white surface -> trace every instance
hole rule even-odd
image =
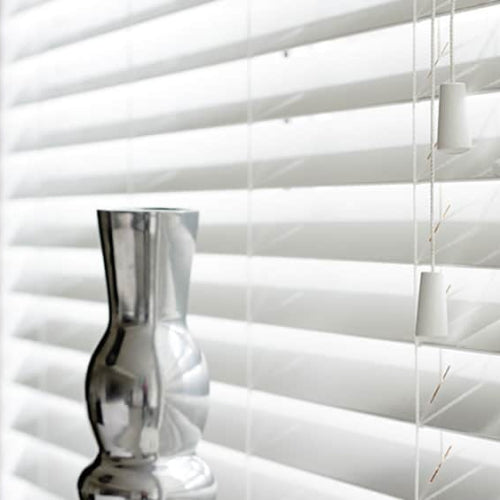
[[[413,343],[417,278],[428,260],[428,187],[412,183],[428,179],[428,19],[417,25],[416,173],[412,161],[411,2],[395,0],[318,1],[254,0],[249,24],[245,2],[238,0],[113,1],[9,0],[4,21],[4,111],[2,188],[7,198],[2,213],[5,308],[4,320],[3,393],[9,404],[3,415],[6,499],[75,499],[75,478],[95,450],[83,407],[83,379],[87,360],[106,324],[105,291],[95,223],[95,208],[123,205],[178,205],[201,209],[200,235],[191,288],[190,324],[209,361],[214,382],[212,412],[201,452],[213,463],[221,486],[220,500],[303,500],[412,498],[415,463],[415,362],[419,364],[420,476],[423,498],[491,500],[498,492],[500,409],[497,396],[500,377],[500,254],[498,160],[500,156],[498,3],[468,10],[488,1],[458,0],[456,61],[458,76],[468,84],[468,122],[474,147],[464,155],[451,158],[437,153],[437,211],[443,218],[437,237],[437,260],[449,286],[449,336],[439,339],[422,338],[416,357]],[[446,17],[439,18],[438,84],[447,76]],[[450,442],[454,450],[433,485],[428,480]],[[448,366],[448,376],[431,404],[430,399]],[[255,57],[247,61],[249,28]],[[429,1],[419,4],[419,15],[428,15]],[[459,479],[460,488],[441,491]]]
[[[441,273],[435,272],[422,272],[420,276],[420,285],[419,289],[416,328],[416,336],[439,337],[446,337],[448,334],[448,315],[446,291],[446,285],[444,277]]]
[[[468,151],[472,145],[469,133],[469,128],[467,111],[466,106],[466,84],[459,82],[449,82],[440,85],[439,112],[438,135],[438,149],[444,152],[452,154],[459,154]]]

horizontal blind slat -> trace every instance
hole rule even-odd
[[[412,390],[414,379],[412,346],[377,340],[356,339],[343,335],[322,334],[255,324],[252,363],[255,390],[327,406],[347,409],[411,423],[415,412]],[[500,440],[500,431],[488,427],[489,415],[498,411],[495,395],[497,390],[496,381],[500,371],[500,358],[483,354],[476,361],[476,352],[451,353],[454,365],[461,364],[468,366],[453,374],[434,405],[434,413],[446,406],[461,394],[475,387],[478,379],[484,384],[459,405],[430,420],[430,426]],[[194,334],[207,356],[213,382],[245,387],[245,366],[246,348],[244,323],[207,319],[194,322]],[[42,343],[47,341],[45,331],[58,328],[40,318],[39,340],[34,341],[12,340],[24,354],[27,363],[36,366],[36,360],[43,352],[51,360],[41,364],[39,370],[49,370],[54,376],[44,377],[47,388],[62,395],[82,393],[74,385],[80,381],[80,377],[71,374],[76,370],[74,362],[64,369],[67,358],[74,358],[75,352]],[[434,355],[422,363],[420,381],[422,393],[428,396],[434,393],[436,383],[432,360],[440,351],[430,347]],[[32,378],[23,378],[20,382],[30,387],[37,381],[36,369]],[[83,327],[67,323],[58,327],[70,332]],[[217,341],[207,331],[211,324],[216,331]],[[491,365],[485,378],[482,368],[486,361]],[[92,334],[93,325],[89,325],[86,330],[97,342],[98,336]],[[224,323],[227,323],[225,337],[220,338]],[[63,412],[56,398],[55,411]],[[60,378],[71,381],[60,387]],[[72,336],[67,340],[72,347]],[[358,387],[365,388],[360,395]]]
[[[9,176],[4,180],[6,195],[11,199],[23,198],[27,199],[63,197],[88,195],[125,193],[131,185],[141,194],[179,191],[232,190],[245,188],[246,176],[241,140],[243,131],[239,126],[175,134],[144,137],[135,139],[128,144],[124,140],[56,148],[11,155],[9,159]],[[398,183],[411,183],[411,144],[406,144],[355,151],[338,151],[311,131],[318,126],[311,122],[307,138],[318,147],[314,155],[306,145],[297,144],[294,150],[283,150],[282,145],[295,142],[308,127],[306,123],[288,124],[269,123],[255,128],[256,144],[262,148],[254,163],[256,189]],[[475,148],[451,162],[443,160],[436,175],[438,182],[497,180],[499,175],[500,138],[477,139]],[[417,145],[417,167],[421,183],[425,181],[428,147]],[[126,150],[131,147],[141,159],[141,163],[135,160],[127,167]],[[274,141],[266,145],[263,139],[267,134],[273,134]],[[198,152],[189,154],[185,143]],[[224,136],[226,145],[233,143],[233,148],[224,147]],[[219,153],[214,152],[220,144]]]
[[[306,403],[268,395],[257,391],[252,394],[254,455],[286,465],[355,484],[379,492],[404,498],[408,496],[413,460],[413,432],[412,425],[351,412],[323,407],[313,407]],[[218,386],[213,397],[214,403],[206,435],[209,440],[216,438],[217,443],[242,451],[245,443],[239,439],[241,427],[245,424],[246,391],[226,386]],[[496,456],[497,443],[475,440],[476,445],[481,444],[481,448],[471,453],[470,449],[450,466],[459,473],[468,469],[477,452],[488,450],[487,471],[498,467]],[[422,442],[425,460],[431,463],[441,454],[437,446],[430,440]],[[315,456],[311,455],[311,441],[326,440],[339,444],[327,451],[320,446],[314,446]],[[474,482],[471,486],[488,495],[498,485],[489,483],[482,486]],[[376,455],[382,476],[370,477],[369,471],[373,469],[373,460]],[[387,474],[393,474],[395,462],[401,482],[388,481]],[[457,434],[454,438],[457,444],[461,441],[471,444],[471,437],[460,438]],[[360,457],[355,450],[362,441],[364,454]],[[430,429],[426,433],[436,432]]]
[[[48,494],[67,500],[77,500],[76,481],[80,472],[88,464],[84,458],[74,453],[13,430],[9,430],[4,439],[4,445],[12,452],[17,449],[22,450],[16,460],[11,459],[11,463],[14,468],[13,475],[41,489]],[[19,495],[18,490],[14,494]],[[58,470],[58,474],[53,473]]]
[[[369,185],[308,188],[298,188],[293,190],[271,189],[256,190],[253,196],[257,204],[252,217],[255,229],[254,250],[255,255],[276,257],[365,261],[410,264],[413,260],[412,231],[412,185],[380,184],[375,191]],[[450,206],[439,233],[439,259],[443,265],[485,268],[495,268],[499,266],[497,227],[499,204],[497,181],[442,183],[441,190],[443,211]],[[96,248],[95,207],[112,207],[131,203],[129,195],[115,196],[63,197],[10,201],[5,214],[16,214],[7,218],[4,225],[4,235],[10,245],[32,247],[42,246],[53,247],[53,253],[59,247]],[[247,218],[244,190],[229,190],[224,192],[216,191],[163,193],[135,195],[135,203],[147,206],[163,205],[167,202],[173,206],[189,206],[202,211],[204,224],[200,230],[199,251],[203,253],[227,254],[245,253],[245,226]],[[416,191],[418,203],[416,215],[419,229],[418,242],[423,250],[419,257],[421,263],[428,261],[427,245],[428,233],[426,228],[428,195],[426,186],[421,184]],[[306,211],[302,210],[303,206],[311,207]]]
[[[9,498],[15,498],[15,494],[24,498],[35,498],[38,500],[68,500],[60,496],[52,494],[41,488],[31,482],[12,475],[5,475],[3,479],[4,489],[9,496]]]
[[[116,2],[112,0],[74,0],[70,3],[60,0],[45,0],[49,5],[43,5],[41,9],[33,9],[10,18],[7,24],[9,42],[5,55],[8,61],[21,60],[52,51],[58,47],[76,43],[82,40],[98,36],[109,31],[122,30],[135,24],[159,17],[168,15],[181,10],[188,9],[214,0],[131,0],[127,2]]]
[[[294,495],[313,495],[316,500],[358,500],[361,494],[365,500],[396,500],[392,497],[360,488],[356,486],[309,473],[288,467],[262,459],[253,457],[249,461],[245,454],[203,441],[200,446],[200,455],[208,461],[221,481],[218,493],[218,500],[234,500],[234,495],[244,491],[244,480],[247,468],[252,473],[255,496],[261,500],[274,500],[278,492],[288,494],[288,498],[294,498]],[[17,432],[11,432],[11,439],[22,442],[29,452],[39,458],[48,459],[50,466],[55,466],[62,460],[52,455],[46,456],[43,449],[46,445],[40,439]],[[36,483],[37,479],[29,474],[25,474],[28,479],[24,481],[14,476],[12,482],[16,487],[20,484],[29,492],[36,492],[38,498],[45,500],[62,500],[61,496],[55,496],[29,482],[30,479]],[[59,491],[55,484],[53,475],[47,475],[46,489]],[[77,474],[73,472],[70,477],[76,478]],[[64,496],[65,500],[74,497]],[[17,493],[21,490],[13,490]]]
[[[218,131],[232,130],[237,137],[243,127],[227,127],[246,121],[244,106],[234,106],[229,102],[227,113],[221,110],[216,114],[211,107],[205,115],[200,115],[200,110],[189,110],[184,114],[169,113],[163,114],[156,101],[145,96],[142,100],[142,116],[136,115],[137,120],[133,120],[125,97],[123,93],[114,107],[109,105],[105,114],[88,113],[89,109],[108,105],[107,100],[101,95],[93,102],[85,103],[85,107],[59,106],[49,112],[32,110],[20,110],[5,120],[10,131],[5,147],[10,151],[28,151],[124,138],[151,136],[168,133],[173,139],[186,140],[188,130],[196,130],[201,138],[208,135],[203,129],[208,128],[215,137]],[[257,133],[255,147],[256,161],[273,147],[277,147],[280,139],[287,139],[280,156],[294,156],[302,147],[301,155],[320,154],[327,146],[330,153],[340,153],[407,146],[411,143],[411,104],[405,103],[392,105],[294,117],[298,124],[286,131],[283,121],[270,118],[255,125]],[[469,115],[471,134],[474,140],[499,138],[494,115],[498,102],[498,91],[469,97]],[[417,144],[425,144],[428,102],[423,102],[417,108]],[[296,137],[296,143],[291,142],[292,138],[300,129],[308,128],[306,135]],[[333,143],[326,140],[333,136],[339,139]],[[268,132],[268,136],[260,136],[260,130]],[[281,107],[278,114],[287,115]],[[237,151],[238,142],[232,151]],[[184,130],[184,134],[173,134]],[[70,120],[67,113],[73,113]],[[64,126],[60,123],[64,116]],[[175,141],[170,148],[177,146]]]
[[[311,330],[344,333],[357,336],[410,342],[413,338],[413,295],[412,285],[413,265],[384,264],[367,262],[269,258],[256,256],[254,260],[254,296],[253,300],[254,320],[262,323]],[[38,296],[49,296],[80,300],[105,301],[105,292],[102,266],[98,253],[93,250],[19,249],[7,256],[12,290]],[[500,326],[497,316],[499,295],[491,278],[499,272],[489,269],[446,267],[446,275],[454,291],[450,299],[451,340],[467,346],[471,337],[477,346],[498,345],[490,339]],[[245,318],[245,293],[246,281],[244,256],[198,255],[194,269],[190,309],[193,314],[240,320]],[[351,314],[353,308],[369,311],[369,315]],[[60,261],[65,261],[65,268],[60,270]],[[385,287],[380,289],[380,283],[385,283]]]
[[[220,1],[174,16],[167,16],[126,30],[122,30],[32,58],[7,68],[8,73],[13,76],[12,87],[16,102],[24,102],[127,81],[131,79],[145,78],[246,57],[246,10],[242,4],[234,0],[224,2]],[[345,5],[333,3],[317,6],[304,1],[298,2],[294,9],[289,9],[286,1],[273,2],[272,6],[266,3],[255,9],[258,13],[252,23],[255,39],[251,47],[254,55],[272,52],[293,46],[306,45],[324,39],[331,41],[324,45],[333,48],[337,67],[353,49],[359,61],[358,70],[372,68],[374,76],[388,67],[395,67],[401,58],[401,42],[405,42],[406,60],[410,58],[411,27],[407,24],[411,19],[411,6],[399,1],[393,2],[379,1],[375,4],[359,0]],[[481,59],[485,59],[492,48],[479,42],[484,32],[474,30],[474,26],[493,24],[496,8],[492,7],[458,15],[456,23],[461,24],[467,19],[468,44],[460,46],[456,56],[460,63],[463,55],[478,45],[482,46]],[[399,11],[404,14],[400,21],[407,23],[404,28],[383,29],[375,38],[370,33],[354,37],[344,56],[345,42],[334,38],[349,36],[363,30],[363,23],[372,23],[370,29],[392,26],[391,17]],[[39,19],[34,30],[15,26],[12,30],[14,36],[19,33],[36,35],[33,41],[22,40],[21,48],[40,43]],[[362,61],[366,54],[380,52],[382,48],[388,55],[384,62],[379,59],[380,69]],[[130,17],[124,5],[108,2],[119,19]],[[402,29],[406,30],[396,43],[389,43],[384,32],[398,34]],[[71,18],[67,30],[73,34],[76,30],[71,27],[72,22],[82,23],[85,16]],[[361,51],[360,42],[369,38],[375,45]],[[54,15],[47,14],[51,34],[61,33],[52,27]],[[79,8],[92,17],[94,10],[91,4]],[[359,22],[348,22],[349,11],[359,18]],[[343,31],[344,26],[357,27],[352,33]],[[198,35],[186,40],[185,32],[194,32]],[[308,51],[309,59],[314,60],[315,52]],[[408,64],[402,64],[403,72],[409,71]],[[340,74],[349,74],[349,64]],[[424,53],[417,55],[422,58],[421,66],[425,64]],[[320,36],[322,24],[328,31]],[[264,36],[266,42],[263,47],[260,41]],[[52,2],[55,11],[59,2]],[[131,56],[133,64],[132,71],[129,65]],[[395,53],[398,59],[390,62]]]

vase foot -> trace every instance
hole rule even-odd
[[[82,473],[79,482],[80,500],[216,500],[216,485],[213,475],[205,462],[196,455],[188,455],[159,460],[153,464],[133,466],[123,464],[105,457],[98,457],[95,462]]]

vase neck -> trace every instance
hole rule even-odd
[[[184,321],[187,308],[190,274],[198,222],[198,213],[186,210],[157,210],[118,211],[98,211],[99,228],[105,267],[111,320],[128,324],[154,323],[160,321]]]

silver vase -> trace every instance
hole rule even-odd
[[[178,209],[145,209],[139,210],[97,211],[106,275],[110,316],[108,327],[90,362],[86,382],[86,394],[90,421],[99,446],[99,453],[94,462],[83,471],[78,483],[81,500],[213,500],[216,496],[216,486],[212,473],[204,461],[194,454],[207,418],[209,382],[206,364],[202,354],[187,330],[185,322],[191,264],[194,251],[198,220],[197,212]]]

